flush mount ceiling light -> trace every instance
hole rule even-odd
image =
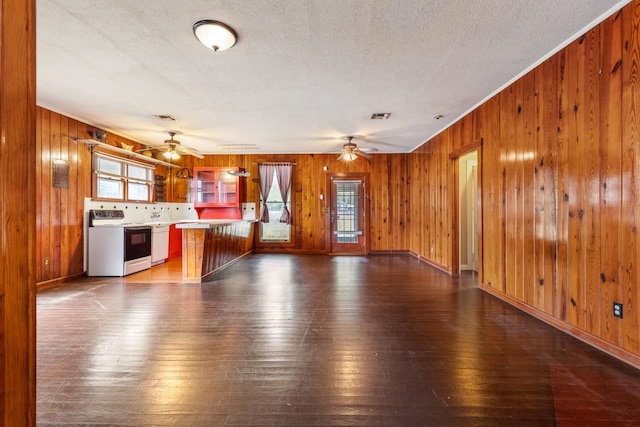
[[[224,51],[234,46],[237,40],[237,34],[231,27],[221,22],[213,20],[200,20],[193,25],[193,31],[196,38],[204,45],[208,48],[214,51]]]

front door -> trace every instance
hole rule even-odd
[[[362,255],[368,253],[368,232],[366,212],[366,174],[341,174],[329,176],[330,190],[330,219],[330,245],[329,252],[333,254],[353,254]]]

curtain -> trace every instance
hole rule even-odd
[[[260,193],[262,201],[261,211],[260,216],[260,221],[264,223],[269,223],[269,215],[267,203],[267,198],[272,187],[274,171],[276,166],[272,164],[262,164],[261,162],[258,166],[260,181]]]
[[[292,164],[280,164],[276,166],[276,175],[280,191],[281,197],[283,201],[284,206],[279,222],[291,225],[291,215],[289,210],[287,206],[287,202],[289,199],[289,195],[291,186]]]

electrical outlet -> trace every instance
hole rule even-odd
[[[623,318],[623,305],[622,303],[614,302],[613,305],[613,313],[614,317]]]

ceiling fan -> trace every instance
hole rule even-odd
[[[352,161],[357,159],[358,156],[361,156],[367,159],[369,159],[371,156],[363,151],[365,149],[360,149],[356,144],[352,142],[355,136],[347,136],[347,143],[343,144],[342,152],[338,158],[338,160]]]
[[[181,155],[190,155],[201,159],[205,157],[201,154],[195,149],[191,148],[181,145],[180,141],[174,139],[174,136],[179,132],[173,131],[166,132],[170,135],[170,139],[165,140],[163,145],[149,147],[140,151],[158,150],[164,152],[164,157],[168,160],[175,160],[179,159]]]

